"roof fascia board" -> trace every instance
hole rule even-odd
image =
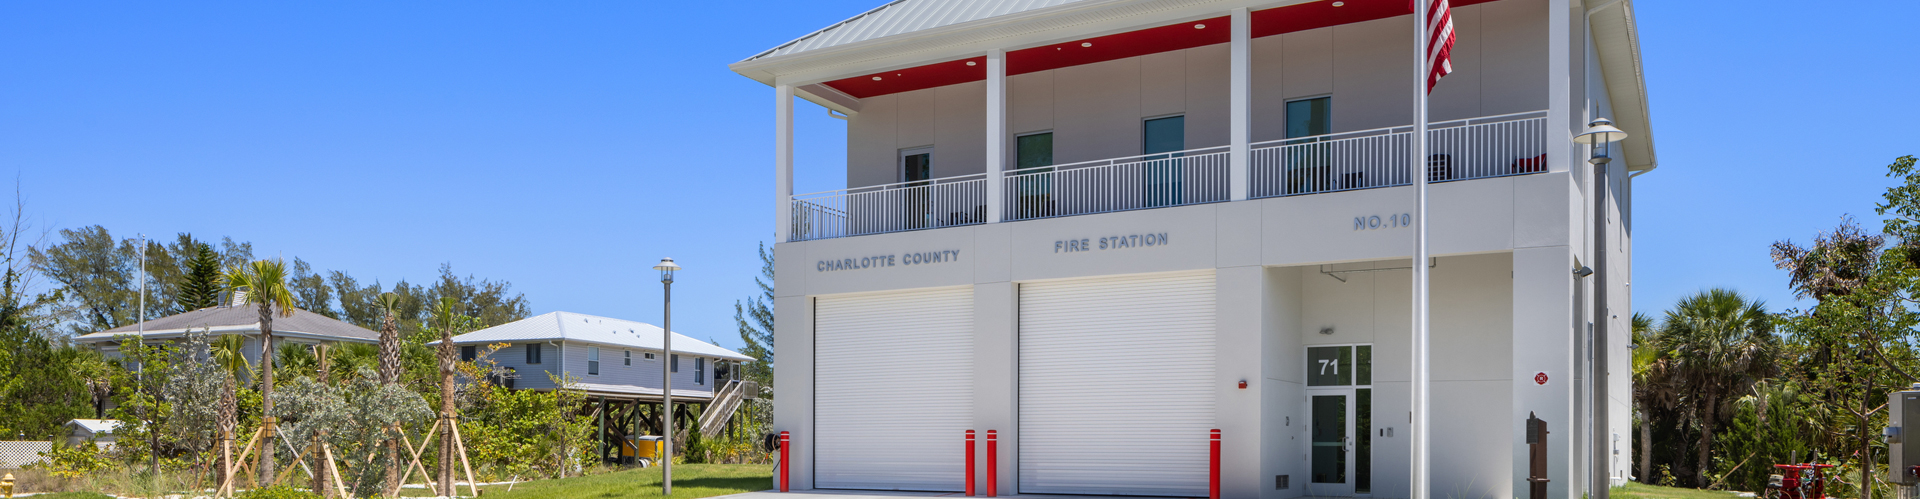
[[[876,72],[912,67],[930,62],[977,56],[995,48],[1009,51],[1187,21],[1220,17],[1235,8],[1266,9],[1321,0],[1099,0],[1078,2],[1004,16],[995,17],[799,53],[739,62],[729,66],[736,72],[770,85],[775,84],[805,85]]]
[[[796,93],[799,97],[832,110],[850,116],[857,114],[861,106],[861,101],[834,88],[823,84],[812,84],[795,87]]]
[[[1629,138],[1622,146],[1626,153],[1628,171],[1648,171],[1657,168],[1655,137],[1651,126],[1650,109],[1636,24],[1633,17],[1632,0],[1616,0],[1589,11],[1589,19],[1604,81],[1609,98],[1613,103],[1616,124],[1629,133]]]

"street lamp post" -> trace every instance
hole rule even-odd
[[[1627,134],[1615,127],[1605,118],[1595,118],[1583,133],[1573,138],[1576,143],[1593,146],[1589,161],[1593,166],[1592,182],[1594,205],[1592,260],[1594,295],[1594,312],[1592,344],[1590,348],[1592,363],[1590,375],[1592,415],[1589,427],[1591,441],[1589,495],[1593,499],[1608,499],[1610,486],[1611,440],[1604,428],[1608,428],[1608,325],[1611,317],[1608,308],[1607,253],[1607,193],[1608,179],[1607,166],[1610,161],[1610,144],[1625,139]]]
[[[663,285],[663,346],[662,350],[663,388],[663,450],[661,458],[663,469],[663,478],[662,485],[663,497],[670,497],[672,480],[671,471],[671,464],[673,453],[673,435],[674,417],[671,394],[671,376],[675,359],[671,351],[671,288],[674,272],[680,269],[671,258],[663,258],[660,263],[653,268],[660,271]]]

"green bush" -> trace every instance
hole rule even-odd
[[[237,499],[322,499],[319,495],[303,490],[281,485],[255,489],[236,495]]]
[[[62,478],[78,478],[113,468],[116,463],[105,455],[91,440],[81,445],[70,446],[60,445],[43,454],[49,459],[43,463],[36,463],[28,466],[43,469],[54,476]]]

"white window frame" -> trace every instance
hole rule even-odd
[[[598,347],[589,346],[588,349],[588,366],[587,374],[590,376],[599,376],[600,351]]]

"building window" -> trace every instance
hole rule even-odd
[[[477,346],[462,346],[460,352],[460,357],[462,361],[472,362],[477,358]]]
[[[1150,155],[1144,169],[1143,195],[1146,206],[1169,206],[1183,203],[1183,160],[1175,153],[1185,149],[1184,130],[1184,115],[1145,120],[1143,128],[1143,154]]]
[[[532,343],[525,346],[525,363],[531,365],[536,365],[541,364],[542,352],[542,344],[536,343]]]
[[[1037,218],[1052,216],[1051,183],[1051,175],[1023,175],[1053,171],[1048,167],[1053,165],[1053,133],[1049,131],[1016,136],[1016,154],[1015,169],[1021,173],[1016,187],[1018,197],[1015,217],[1024,218]]]
[[[677,354],[671,354],[669,357],[669,362],[670,364],[669,371],[675,373],[679,372],[678,368],[679,364],[678,360],[679,358]]]
[[[599,349],[596,347],[589,347],[588,352],[588,375],[599,375]]]
[[[694,375],[696,384],[705,385],[705,359],[696,357],[694,360]]]
[[[630,349],[629,351],[623,351],[623,366],[630,366],[632,358]]]
[[[647,353],[643,353],[643,358],[646,360],[655,360],[656,358],[655,354],[650,352],[645,352]]]

